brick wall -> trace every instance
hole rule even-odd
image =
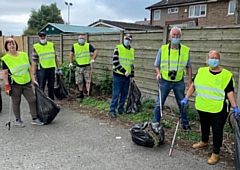
[[[206,5],[207,9],[207,13],[206,17],[199,17],[198,20],[198,26],[217,26],[234,25],[234,15],[228,15],[228,8],[229,2],[227,1],[222,1],[224,2],[211,3],[207,3]],[[189,6],[183,6],[179,7],[179,12],[176,14],[169,14],[167,13],[167,9],[161,9],[161,16],[160,20],[154,21],[152,21],[152,25],[156,25],[165,26],[165,22],[168,21],[184,20],[191,19],[190,17],[189,19]],[[151,17],[153,20],[153,15],[154,11],[152,11]]]

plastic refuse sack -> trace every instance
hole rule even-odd
[[[37,115],[40,120],[45,124],[48,124],[52,122],[55,118],[59,112],[60,110],[60,106],[56,104],[53,100],[46,96],[46,95],[39,86],[35,86],[36,104]]]
[[[234,133],[234,156],[235,168],[236,170],[240,170],[240,117],[239,115],[235,117],[234,124],[235,124],[233,128],[234,130],[233,129]],[[232,114],[233,116],[234,118],[234,114]]]
[[[130,130],[131,138],[132,136],[132,141],[137,144],[142,146],[151,147],[160,146],[158,145],[163,144],[165,138],[164,134],[165,135],[163,127],[158,123],[146,122],[142,123],[144,124],[134,124]]]
[[[130,88],[128,96],[127,104],[126,109],[126,113],[135,113],[139,112],[142,107],[141,100],[141,92],[137,86],[135,82],[136,81],[131,81]]]
[[[56,74],[57,84],[54,88],[54,93],[57,99],[62,100],[64,98],[68,98],[68,91],[64,82],[63,75],[61,74],[57,74],[59,73]]]

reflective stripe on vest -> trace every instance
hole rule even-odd
[[[49,68],[56,67],[55,54],[53,43],[49,42],[48,41],[46,45],[41,45],[40,43],[34,44],[34,48],[39,57],[39,61],[40,63],[43,68]]]
[[[232,73],[225,69],[222,70],[221,73],[214,75],[210,73],[209,68],[210,67],[204,67],[199,69],[197,74],[194,80],[195,90],[196,94],[195,105],[196,109],[202,111],[212,113],[218,113],[222,110],[224,101],[225,99],[225,91],[224,91],[232,77]]]
[[[169,44],[165,44],[167,45],[162,45],[161,50],[161,57],[160,68],[163,79],[169,81],[180,81],[185,73],[185,71],[189,56],[189,52],[190,48],[186,46],[181,44],[180,52],[180,56],[179,54],[179,50],[176,50],[170,49],[170,57],[169,54]],[[176,80],[171,80],[169,76],[168,75],[169,71],[173,71],[172,70],[178,71],[177,72],[175,79]]]
[[[11,73],[11,79],[13,79],[16,83],[21,84],[25,84],[30,82],[31,80],[29,70],[30,70],[30,66],[29,59],[26,53],[24,52],[19,52],[19,56],[12,56],[8,54],[2,57],[3,62],[4,61]]]
[[[119,62],[122,67],[129,73],[131,73],[132,66],[134,62],[134,50],[133,48],[127,49],[125,48],[123,44],[119,45],[118,44],[116,48],[118,49],[119,56],[118,56],[119,58]],[[122,75],[125,74],[119,71],[120,70],[115,69],[115,67],[113,64],[113,70],[117,73]]]
[[[90,64],[91,57],[89,49],[90,44],[88,43],[84,43],[84,45],[82,45],[82,46],[77,43],[75,43],[74,46],[74,54],[76,58],[76,60],[78,64],[79,65],[83,65]]]

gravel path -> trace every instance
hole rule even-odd
[[[8,105],[9,99],[2,91],[3,103],[3,110],[0,114],[0,141],[1,145],[0,166],[0,170],[90,170],[154,170],[158,169],[165,170],[213,170],[228,169],[220,163],[214,166],[208,165],[207,158],[200,158],[191,154],[182,151],[174,150],[172,157],[168,157],[169,147],[167,144],[157,148],[146,148],[132,143],[129,131],[120,125],[114,126],[105,122],[105,121],[90,117],[85,114],[80,114],[62,106],[61,111],[52,124],[41,126],[31,125],[31,118],[26,101],[23,99],[21,107],[22,113],[22,118],[27,127],[19,128],[13,125],[9,131],[5,125],[8,120]]]

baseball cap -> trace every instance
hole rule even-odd
[[[40,32],[39,31],[38,36],[46,36],[46,33],[44,32]]]
[[[125,34],[124,38],[128,38],[128,39],[132,40],[132,35],[130,34]]]

